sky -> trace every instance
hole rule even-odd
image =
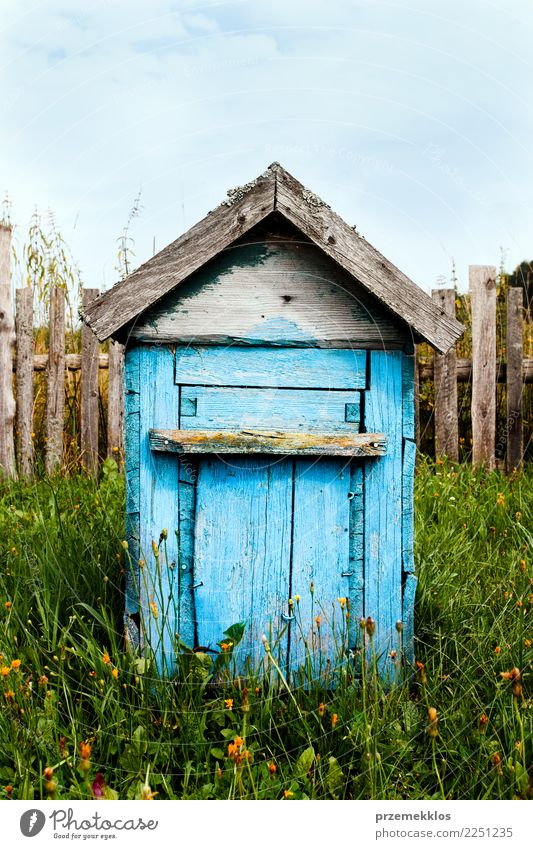
[[[0,191],[9,194],[18,241],[22,241],[33,209],[51,210],[79,266],[85,286],[107,289],[117,280],[117,242],[139,191],[142,207],[131,228],[137,265],[172,241],[223,200],[228,188],[248,182],[277,160],[331,206],[427,292],[450,281],[454,262],[460,290],[467,289],[469,264],[505,265],[508,270],[533,254],[533,118],[532,87],[533,5],[530,0],[326,0],[241,0],[205,2],[190,0],[0,0]]]

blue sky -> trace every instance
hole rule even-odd
[[[22,233],[34,207],[52,210],[80,266],[85,285],[107,289],[116,279],[117,241],[139,189],[143,210],[132,227],[138,264],[171,241],[221,201],[229,187],[249,181],[276,159],[319,195],[427,291],[449,279],[454,259],[461,288],[466,288],[469,263],[499,264],[503,249],[507,268],[533,256],[532,91],[533,6],[529,0],[460,0],[240,0],[208,3],[191,0],[43,0],[3,1],[0,6],[0,62],[4,92],[0,100],[0,189],[8,192],[13,204],[12,217]]]

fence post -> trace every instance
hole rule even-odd
[[[50,303],[49,340],[49,350],[47,368],[47,377],[45,421],[46,438],[45,467],[47,475],[51,475],[63,460],[63,440],[65,397],[65,292],[63,288],[55,287],[51,290]]]
[[[472,414],[473,451],[472,460],[474,465],[485,465],[490,469],[495,468],[496,406],[496,280],[497,272],[495,266],[469,266],[469,277],[472,317]]]
[[[458,462],[458,421],[456,351],[455,346],[445,355],[434,352],[434,379],[435,401],[434,413],[435,423],[435,457],[441,457],[446,456],[454,462]],[[432,291],[432,297],[439,307],[442,313],[455,317],[455,289],[437,289]]]
[[[32,424],[34,391],[33,387],[34,365],[33,360],[34,350],[33,327],[33,291],[31,287],[16,289],[16,413],[17,453],[19,474],[30,478],[33,472],[33,449]]]
[[[89,472],[95,476],[98,471],[98,426],[99,410],[98,406],[99,398],[99,362],[98,358],[99,350],[97,338],[88,326],[83,323],[82,330],[81,383],[81,416],[80,427],[82,460]],[[82,297],[83,308],[98,296],[99,289],[84,289]]]
[[[109,348],[108,375],[108,417],[107,440],[107,455],[120,463],[123,447],[123,373],[123,345],[110,339]]]
[[[522,406],[523,379],[522,370],[523,344],[523,290],[520,286],[508,288],[507,300],[506,347],[507,358],[506,379],[507,419],[506,425],[507,443],[507,471],[510,472],[520,467],[523,457],[523,429]]]
[[[15,460],[13,427],[15,412],[15,403],[13,395],[13,356],[14,330],[10,272],[11,242],[12,231],[10,225],[0,224],[0,473],[8,477],[15,477]]]

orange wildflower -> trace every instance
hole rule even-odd
[[[273,762],[267,764],[268,770],[270,775],[275,775],[277,771],[277,765]]]
[[[105,665],[109,665],[111,661],[111,659],[108,653],[106,652],[104,652],[102,656],[102,661],[104,664]]]
[[[111,674],[114,679],[118,679],[119,675],[118,669],[117,668],[113,668],[111,672]]]
[[[11,668],[11,667],[6,666],[2,666],[0,669],[1,675],[5,677],[10,674]]]
[[[229,710],[232,710],[233,708],[234,702],[232,698],[229,698],[224,700],[226,708]]]
[[[333,713],[331,719],[331,723],[333,728],[337,725],[338,721],[338,715],[335,713]]]
[[[500,646],[496,646],[494,649],[494,654],[499,655],[501,652],[501,648]]]
[[[429,722],[426,731],[430,737],[435,738],[438,736],[438,716],[436,708],[430,707],[428,710],[428,718]]]
[[[511,685],[511,690],[515,698],[521,698],[523,693],[522,689],[521,678],[521,674],[518,668],[514,667],[514,668],[507,672],[500,673],[503,680],[509,681]]]
[[[320,703],[319,705],[318,712],[320,717],[323,717],[325,713],[325,707],[324,703]]]
[[[11,667],[13,670],[17,670],[19,669],[21,665],[21,661],[18,659],[14,659],[11,663]]]
[[[12,602],[10,601],[6,601],[5,604],[5,608],[9,610],[12,606]]]
[[[89,759],[91,752],[91,745],[87,742],[80,742],[79,747],[80,757],[85,760]]]

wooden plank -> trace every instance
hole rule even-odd
[[[63,441],[65,394],[65,291],[59,287],[54,287],[50,294],[49,351],[47,368],[45,422],[46,438],[45,467],[47,474],[51,475],[63,461]]]
[[[507,300],[507,323],[506,327],[507,381],[506,395],[507,417],[506,427],[507,449],[506,455],[508,472],[520,468],[523,460],[523,424],[522,401],[523,393],[522,370],[523,342],[523,289],[519,287],[513,287],[508,289]]]
[[[472,314],[472,355],[473,367],[472,394],[472,421],[473,449],[472,460],[474,465],[485,465],[490,469],[495,467],[496,405],[496,283],[497,269],[491,266],[469,266],[469,278]]]
[[[124,406],[123,393],[124,347],[119,343],[111,340],[109,344],[108,400],[107,405],[107,455],[120,462],[123,454],[123,414]]]
[[[415,416],[415,406],[416,402],[415,393],[415,376],[416,362],[414,350],[413,353],[404,353],[402,361],[402,433],[405,438],[415,439],[415,431],[416,427]]]
[[[301,238],[295,241],[291,228],[290,240],[257,240],[250,234],[250,242],[233,246],[203,268],[142,315],[131,329],[132,336],[141,340],[183,344],[226,345],[238,346],[263,345],[336,348],[402,347],[409,338],[405,327],[367,293],[363,287],[315,246]]]
[[[415,632],[414,627],[414,621],[415,601],[417,585],[417,578],[412,572],[405,575],[405,581],[403,589],[403,608],[402,617],[403,627],[402,636],[403,658],[408,665],[413,666],[415,658],[414,645],[414,636]]]
[[[16,289],[16,412],[17,452],[19,473],[26,477],[31,477],[33,470],[33,459],[34,455],[32,431],[34,390],[33,383],[33,356],[34,350],[33,327],[33,291],[31,287]]]
[[[95,331],[101,341],[133,319],[155,301],[159,299],[271,213],[274,209],[275,181],[265,176],[254,181],[254,186],[245,187],[230,200],[222,204],[182,236],[98,299],[91,307],[84,310],[85,319]]]
[[[195,599],[198,643],[213,649],[231,624],[244,622],[246,626],[243,640],[237,650],[235,659],[238,674],[246,674],[247,659],[257,669],[264,658],[262,635],[269,634],[274,651],[282,639],[281,656],[286,659],[288,639],[282,615],[288,611],[291,529],[292,479],[292,460],[270,461],[249,457],[233,458],[231,464],[213,457],[206,457],[201,460],[198,477],[195,540]]]
[[[412,440],[404,439],[403,446],[402,487],[402,563],[404,572],[414,572],[415,568],[414,555],[414,479],[416,460],[416,443]]]
[[[10,226],[0,223],[0,472],[3,476],[11,478],[15,476],[15,455],[13,425],[15,416],[15,403],[13,392],[12,370],[13,366],[13,346],[15,341],[10,268],[12,231]]]
[[[350,597],[349,555],[350,551],[350,506],[351,478],[349,465],[336,459],[322,459],[317,462],[296,460],[294,472],[294,492],[291,596],[300,595],[300,600],[295,611],[296,621],[291,624],[289,657],[290,667],[293,673],[303,666],[306,660],[306,655],[310,654],[312,683],[332,684],[333,675],[345,661],[348,639],[345,612],[337,599]],[[312,594],[310,588],[313,581],[314,586]]]
[[[80,431],[80,442],[82,462],[90,474],[96,475],[98,469],[98,430],[99,408],[98,363],[98,341],[91,329],[84,324],[82,331],[81,380]],[[98,289],[83,289],[82,303],[85,307],[98,296]]]
[[[317,197],[274,162],[267,171],[252,183],[235,191],[228,200],[184,235],[115,287],[85,311],[85,318],[102,340],[127,324],[271,213],[277,211],[340,266],[362,284],[367,291],[420,336],[444,353],[463,332],[462,325],[449,317],[439,315],[429,297]]]
[[[179,512],[179,556],[177,581],[178,603],[178,623],[177,630],[183,643],[188,646],[194,647],[197,642],[195,635],[196,621],[194,602],[194,537],[196,506],[196,483],[199,469],[186,458],[178,460],[179,466],[178,502]]]
[[[434,411],[435,433],[435,449],[436,457],[447,457],[454,462],[458,462],[458,422],[457,389],[456,350],[454,346],[445,354],[434,353],[435,406]],[[437,289],[432,291],[433,299],[444,314],[455,316],[455,289]]]
[[[179,488],[178,458],[170,453],[163,454],[149,451],[148,431],[155,425],[172,428],[179,427],[179,389],[173,381],[173,355],[169,349],[153,347],[141,347],[139,355],[140,412],[140,459],[139,490],[140,524],[140,554],[146,564],[141,573],[141,612],[145,636],[156,655],[159,673],[170,676],[175,670],[176,635],[179,625],[178,568],[180,557],[178,545],[179,523]],[[161,544],[159,562],[154,558],[153,543],[157,545],[164,528],[167,532],[166,546]],[[185,581],[181,581],[182,593],[191,592]]]
[[[317,431],[324,433],[351,434],[359,430],[360,396],[358,392],[318,390],[268,389],[244,389],[232,387],[181,387],[181,402],[182,429],[207,430],[221,430],[268,429],[310,432]]]
[[[394,314],[415,330],[418,336],[427,341],[444,354],[465,330],[455,319],[445,315],[440,315],[430,297],[337,215],[329,207],[282,168],[278,167],[276,183],[276,209],[367,289],[374,297]]]
[[[351,462],[350,467],[351,472],[350,495],[350,538],[348,575],[349,579],[349,595],[351,607],[351,615],[348,629],[349,633],[349,645],[353,650],[358,643],[359,635],[359,622],[364,613],[364,469],[362,464]]]
[[[150,449],[157,453],[198,454],[214,453],[219,454],[263,454],[356,457],[383,457],[387,450],[387,439],[383,433],[370,433],[347,435],[308,434],[267,431],[240,431],[236,432],[151,429],[149,436]]]
[[[472,360],[464,358],[457,358],[456,363],[458,383],[468,383],[472,381]],[[523,384],[529,384],[533,383],[533,358],[523,358],[521,371]],[[498,384],[505,384],[507,371],[506,363],[498,360],[496,370],[496,378]],[[426,380],[432,380],[434,376],[434,372],[433,363],[425,363],[420,366],[420,378]]]
[[[181,347],[176,349],[175,381],[180,384],[212,386],[258,387],[343,390],[364,389],[366,385],[366,352],[361,350],[316,350],[312,349],[280,350],[264,347],[246,349],[232,348]]]
[[[364,473],[365,511],[365,617],[371,616],[376,624],[374,643],[380,671],[385,678],[390,674],[389,652],[395,648],[397,638],[396,623],[402,616],[402,413],[402,354],[398,352],[370,352],[370,388],[365,394],[365,426],[368,431],[381,430],[388,434],[388,455],[375,463],[365,464]]]

